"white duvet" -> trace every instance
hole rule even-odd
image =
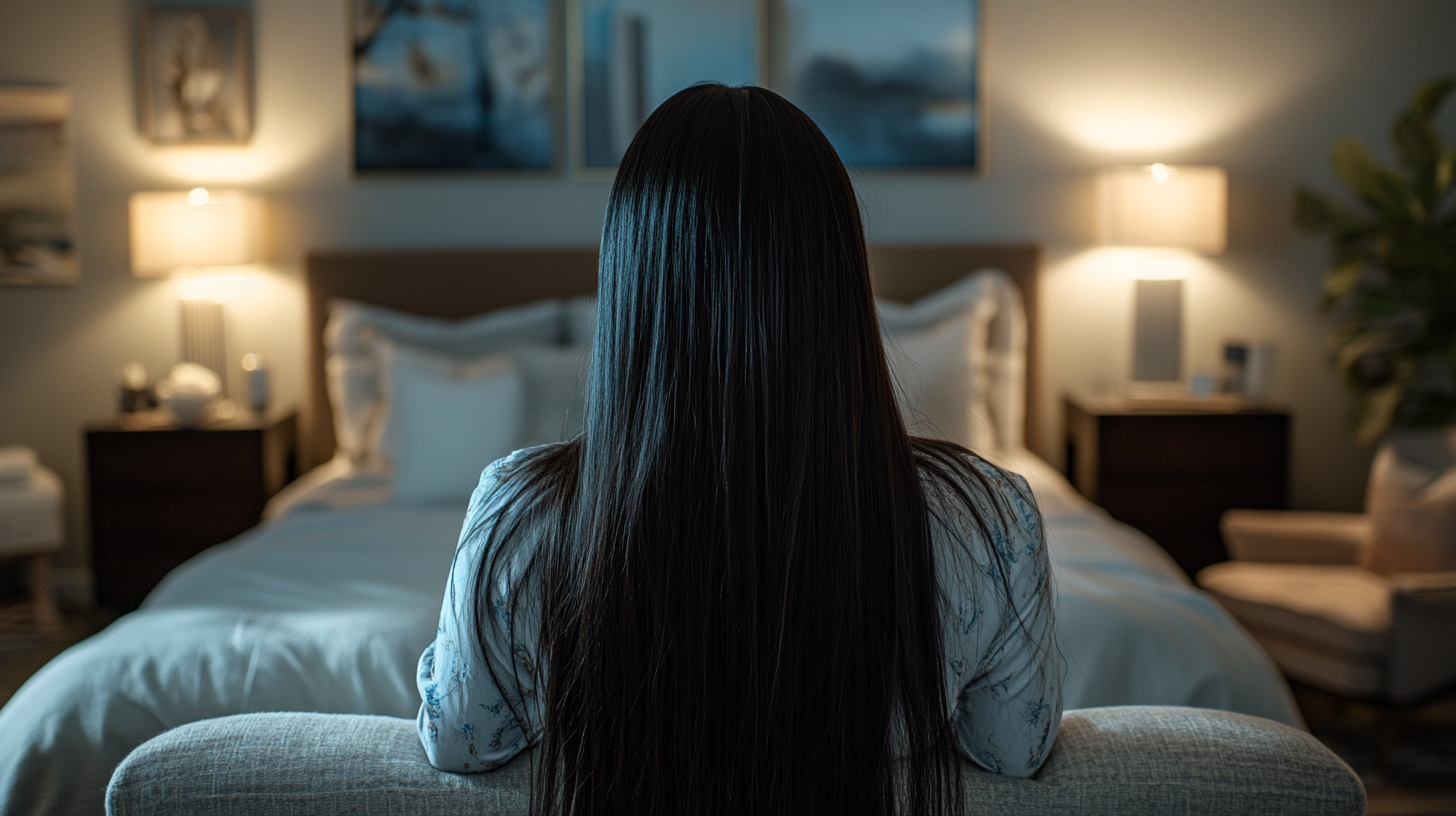
[[[419,654],[431,640],[464,509],[379,505],[310,513],[302,500],[286,517],[205,552],[172,572],[139,609],[56,658],[26,683],[0,712],[0,814],[100,814],[111,770],[128,752],[152,736],[187,722],[244,712],[291,710],[414,716],[419,705],[413,675]],[[1005,462],[1030,480],[1043,508],[1060,604],[1057,628],[1066,667],[1065,708],[1126,704],[1189,705],[1242,712],[1300,725],[1287,688],[1263,653],[1213,601],[1193,587],[1151,541],[1081,500],[1046,464],[1026,453]]]

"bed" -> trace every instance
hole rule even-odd
[[[317,253],[309,257],[307,280],[310,353],[303,459],[315,468],[270,505],[267,523],[184,564],[164,579],[139,609],[59,656],[34,676],[0,712],[0,813],[100,813],[111,770],[136,746],[165,730],[199,720],[249,711],[308,711],[413,717],[419,705],[414,676],[417,657],[434,635],[445,580],[464,513],[464,499],[404,502],[405,456],[397,451],[395,472],[362,466],[350,447],[349,415],[340,413],[340,312],[330,306],[344,299],[366,312],[380,307],[447,321],[544,301],[560,303],[562,332],[569,336],[571,310],[588,315],[597,259],[592,248],[469,252]],[[1126,704],[1189,705],[1239,712],[1302,725],[1284,681],[1253,641],[1150,540],[1086,502],[1026,444],[1038,400],[1036,308],[1037,248],[1026,244],[875,248],[872,262],[878,295],[911,305],[882,307],[885,325],[943,318],[946,291],[1000,304],[961,327],[991,351],[976,364],[985,415],[1002,427],[992,458],[1027,477],[1043,510],[1060,601],[1059,642],[1066,663],[1065,704],[1069,708]],[[930,336],[907,333],[891,344],[900,354]],[[988,267],[1002,271],[967,280],[966,273]]]

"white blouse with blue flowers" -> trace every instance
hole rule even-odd
[[[1041,766],[1055,739],[1062,711],[1059,662],[1055,644],[1049,565],[1040,516],[1026,481],[976,460],[976,466],[999,484],[1014,515],[990,544],[1000,558],[993,557],[973,524],[927,484],[927,501],[933,505],[932,535],[943,594],[947,697],[960,752],[986,770],[1012,777],[1028,777]],[[538,740],[542,718],[537,688],[542,678],[533,659],[537,621],[518,621],[516,648],[510,648],[511,617],[506,604],[532,555],[529,547],[518,547],[498,586],[490,587],[493,626],[483,639],[497,666],[513,665],[515,673],[496,685],[480,659],[471,586],[505,497],[495,488],[521,461],[523,450],[487,466],[473,494],[449,579],[436,639],[421,655],[417,680],[422,702],[417,721],[420,738],[432,764],[440,770],[465,773],[495,770]],[[981,513],[995,519],[997,511],[979,498]],[[518,723],[512,709],[525,712],[527,723]],[[1004,602],[1003,577],[1010,592],[1010,609]],[[516,614],[531,614],[529,604],[524,601]]]

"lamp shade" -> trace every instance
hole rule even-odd
[[[257,262],[262,259],[262,203],[258,198],[236,191],[213,191],[197,188],[189,192],[144,192],[131,195],[129,204],[132,272],[136,277],[166,277],[179,270],[241,265]]]
[[[1107,168],[1099,173],[1097,183],[1099,238],[1102,243],[1115,246],[1177,248],[1212,254],[1222,253],[1226,244],[1227,176],[1219,167],[1171,166],[1156,164],[1152,166]]]

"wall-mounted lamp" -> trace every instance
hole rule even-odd
[[[1110,246],[1150,248],[1216,254],[1223,251],[1226,244],[1227,176],[1221,168],[1157,165],[1107,168],[1098,174],[1097,182],[1099,242]],[[1135,280],[1133,383],[1170,383],[1182,381],[1182,280],[1176,274]]]
[[[146,192],[133,194],[129,200],[132,274],[141,278],[186,277],[202,280],[238,274],[237,267],[262,261],[263,204],[259,198],[237,191],[210,191],[201,187],[185,192]],[[205,365],[219,375],[226,393],[228,368],[224,340],[223,306],[215,293],[217,287],[199,286],[181,294],[182,361]]]

